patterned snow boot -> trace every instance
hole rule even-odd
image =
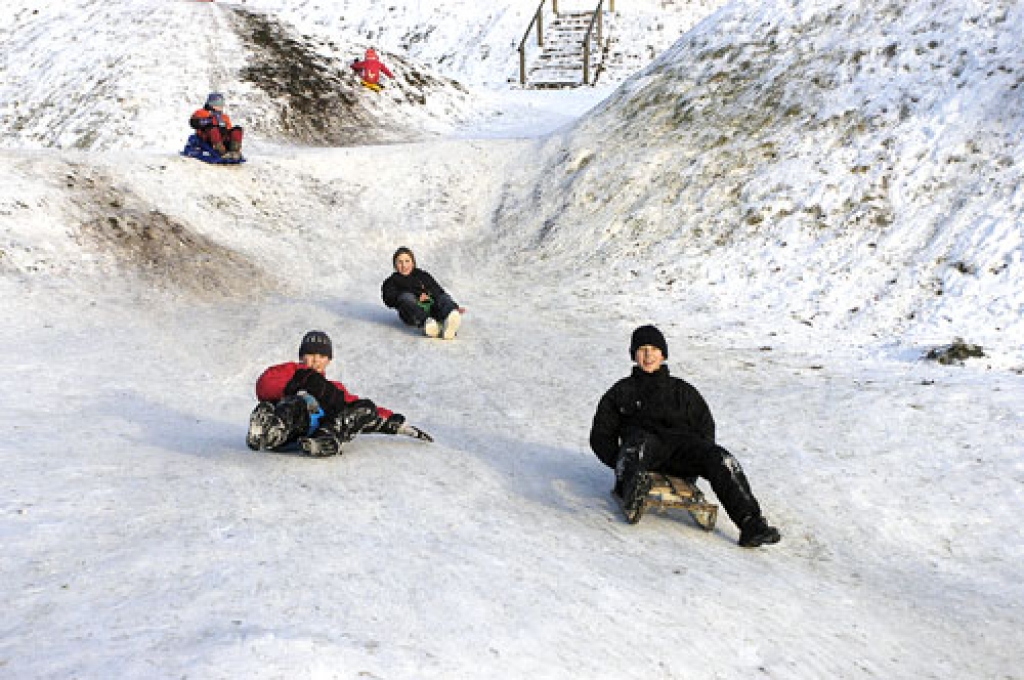
[[[251,414],[246,442],[248,447],[253,450],[264,450],[277,448],[285,443],[288,437],[288,428],[281,418],[275,412],[275,405],[270,402],[260,402]]]
[[[329,457],[341,454],[341,442],[332,430],[327,428],[319,428],[309,437],[300,438],[300,446],[305,454],[312,457]]]

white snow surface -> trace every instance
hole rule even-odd
[[[1024,2],[772,0],[702,3],[617,0],[615,22],[625,42],[657,59],[619,85],[542,93],[511,86],[517,42],[536,3],[445,1],[196,3],[11,0],[0,9],[0,300],[0,395],[0,596],[0,678],[1022,678],[1024,461],[1024,148]],[[725,513],[711,534],[673,513],[626,525],[609,493],[613,475],[588,451],[588,429],[599,396],[629,369],[629,332],[649,321],[666,331],[670,369],[701,389],[717,418],[719,441],[740,459],[781,544],[745,551]],[[332,335],[336,354],[328,376],[405,415],[436,442],[363,435],[330,460],[248,450],[243,443],[256,378],[267,365],[293,359],[302,333],[315,327]],[[407,245],[468,310],[456,341],[428,340],[404,328],[378,298],[396,246]],[[324,59],[319,76],[338,98],[311,110],[317,126],[294,128],[303,93],[283,95],[278,77],[251,77],[256,29],[279,30],[302,60]],[[211,88],[227,93],[229,113],[247,128],[246,165],[218,168],[180,157],[188,116]],[[333,77],[370,43],[380,48],[398,76],[379,98]],[[923,356],[958,339],[981,346],[986,356],[944,366]],[[366,139],[341,123],[357,119]]]

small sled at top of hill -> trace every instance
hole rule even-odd
[[[698,525],[706,531],[713,531],[717,518],[718,506],[707,501],[699,488],[693,483],[687,480],[662,473],[651,472],[651,487],[643,500],[642,505],[631,520],[627,513],[627,519],[633,523],[637,522],[647,510],[653,509],[663,512],[676,508],[686,510]],[[613,493],[621,505],[622,499]]]
[[[240,156],[237,158],[227,158],[216,152],[212,146],[194,134],[189,136],[185,146],[181,153],[182,156],[196,159],[210,164],[221,165],[237,165],[246,162],[245,158]]]

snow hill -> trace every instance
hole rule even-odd
[[[571,267],[582,276],[576,287],[605,295],[608,289],[673,298],[686,319],[716,317],[722,307],[736,311],[735,323],[752,326],[751,337],[794,332],[802,343],[801,326],[840,332],[846,344],[888,345],[916,351],[961,337],[1003,356],[997,363],[1020,370],[1024,335],[1022,159],[1024,81],[1019,70],[1016,37],[1022,18],[1018,3],[969,3],[943,8],[916,2],[852,3],[760,2],[735,2],[686,36],[569,133],[549,139],[530,179],[517,178],[496,219],[532,263],[539,252],[558,272]]]
[[[1024,361],[1021,164],[1024,5],[1018,2],[845,2],[809,0],[716,3],[618,0],[616,26],[639,53],[659,56],[621,85],[542,94],[509,87],[516,43],[537,3],[424,2],[17,2],[0,7],[0,354],[2,493],[0,497],[0,677],[21,678],[650,678],[1020,678],[1024,543],[1016,530],[1024,505]],[[712,534],[675,515],[625,525],[609,495],[611,476],[586,446],[591,415],[602,392],[629,370],[629,331],[651,321],[667,332],[670,369],[698,386],[715,412],[721,442],[739,457],[782,543],[743,551],[727,517]],[[255,378],[268,364],[293,359],[301,334],[314,327],[331,333],[337,355],[328,373],[434,434],[434,444],[367,435],[330,460],[248,451],[243,442]],[[429,341],[406,330],[378,300],[396,246],[408,245],[469,311],[456,342]],[[217,168],[179,157],[189,114],[212,88],[226,92],[230,113],[247,128],[246,165]],[[379,97],[354,87],[344,65],[373,43],[398,76]],[[923,358],[959,338],[985,353],[948,366]]]

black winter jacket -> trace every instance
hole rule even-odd
[[[405,292],[413,293],[419,301],[420,293],[425,292],[434,300],[447,293],[429,273],[418,268],[414,268],[406,277],[396,271],[385,280],[382,285],[382,298],[385,305],[391,308],[396,307],[400,295]]]
[[[614,468],[624,431],[635,428],[656,434],[667,444],[696,437],[713,443],[715,439],[715,424],[709,407],[697,389],[682,379],[670,376],[668,367],[664,365],[656,372],[650,375],[635,365],[631,375],[618,381],[601,398],[594,417],[590,437],[591,449],[605,465]]]

